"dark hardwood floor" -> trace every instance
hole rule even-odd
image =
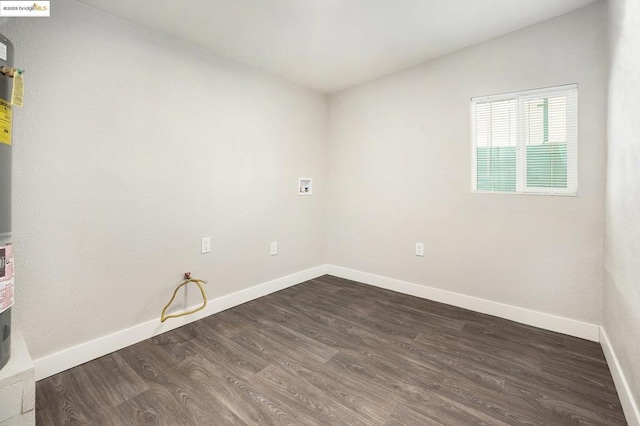
[[[89,424],[104,425],[160,424],[169,425],[251,425],[255,424],[300,425],[626,425],[616,390],[599,344],[493,317],[329,276],[324,276],[220,313],[124,349],[38,382],[36,417],[39,425]]]

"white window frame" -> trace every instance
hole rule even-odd
[[[475,97],[471,98],[470,106],[471,128],[472,192],[477,193],[512,194],[549,195],[578,196],[578,127],[579,119],[578,96],[578,84],[573,84],[487,96]],[[524,103],[520,100],[563,94],[573,94],[577,97],[575,109],[576,119],[575,127],[567,127],[567,188],[526,187],[526,144],[523,130],[520,120]],[[517,104],[516,119],[518,126],[518,133],[516,149],[516,191],[477,190],[476,108],[477,104],[495,101],[509,100],[514,98]],[[571,139],[574,143],[568,143]]]

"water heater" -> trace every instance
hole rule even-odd
[[[11,306],[13,302],[14,273],[11,216],[12,209],[11,205],[12,189],[11,183],[12,171],[12,120],[11,97],[13,85],[13,78],[0,72],[0,369],[6,364],[10,355],[11,315]],[[13,68],[14,52],[13,44],[0,33],[0,67]]]

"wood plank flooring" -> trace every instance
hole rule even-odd
[[[242,305],[121,350],[38,382],[37,387],[36,414],[38,425],[90,424],[95,425],[161,424],[166,425],[526,425],[626,425],[608,367],[598,344],[489,316],[329,276],[324,276]]]

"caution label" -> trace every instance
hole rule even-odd
[[[16,106],[23,107],[24,87],[24,81],[22,73],[19,69],[14,73],[13,84],[11,99],[11,104]]]
[[[0,144],[11,145],[12,115],[11,105],[3,99],[0,99]]]
[[[13,245],[9,244],[4,246],[0,247],[0,313],[4,312],[14,304],[14,264]]]

